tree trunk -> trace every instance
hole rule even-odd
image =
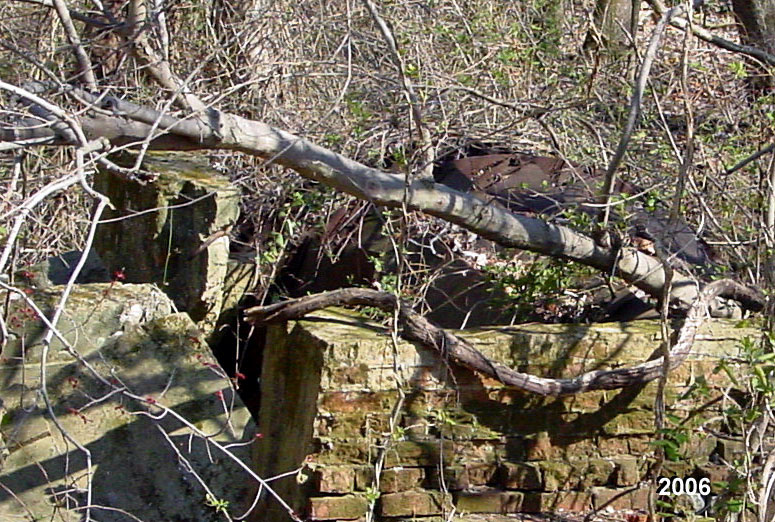
[[[593,23],[588,32],[583,49],[592,50],[603,48],[614,51],[621,51],[631,47],[631,40],[634,36],[637,28],[640,0],[597,0],[593,17]]]
[[[775,0],[733,0],[733,10],[740,23],[739,30],[742,42],[775,55]],[[754,78],[753,87],[758,89],[775,87],[771,71],[760,71],[760,75]]]

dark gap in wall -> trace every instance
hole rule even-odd
[[[266,327],[253,327],[244,320],[242,311],[257,304],[254,296],[245,296],[236,308],[228,310],[221,314],[215,328],[208,341],[211,350],[220,365],[237,386],[238,393],[257,423],[260,407],[260,379],[261,375],[263,350],[266,339]]]

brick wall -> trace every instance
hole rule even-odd
[[[272,482],[277,492],[312,520],[362,520],[373,501],[375,520],[435,520],[450,513],[500,514],[570,511],[583,512],[608,506],[617,509],[646,509],[648,498],[647,470],[653,461],[653,407],[656,383],[634,389],[594,392],[575,396],[548,398],[523,393],[477,373],[445,362],[436,352],[401,341],[395,347],[385,329],[349,312],[325,311],[303,321],[270,328],[264,352],[259,428],[264,434],[253,455],[257,469],[265,478],[303,467],[301,473]],[[531,325],[466,332],[464,337],[489,357],[535,375],[569,377],[588,370],[636,364],[650,357],[660,344],[658,323],[640,322],[628,324],[574,325]],[[735,354],[740,337],[757,335],[752,329],[736,329],[730,321],[713,321],[702,330],[688,362],[671,374],[666,396],[670,413],[686,420],[684,425],[692,438],[680,447],[681,460],[667,463],[664,475],[727,478],[715,456],[729,457],[739,448],[694,429],[700,425],[721,430],[719,420],[724,401],[712,402],[729,383],[723,372],[712,372],[721,357]],[[285,520],[275,501],[266,500],[260,507],[258,520]],[[686,395],[700,375],[707,382],[708,395]]]

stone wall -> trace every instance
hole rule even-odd
[[[361,520],[374,502],[375,520],[439,520],[451,512],[501,515],[520,512],[586,511],[603,508],[646,510],[648,495],[647,469],[653,461],[655,383],[635,388],[548,399],[524,393],[476,373],[445,363],[436,352],[399,341],[395,346],[385,329],[349,312],[325,311],[298,322],[269,328],[263,361],[260,429],[264,435],[253,456],[258,472],[267,478],[303,467],[301,472],[273,482],[279,493],[312,520]],[[640,322],[625,324],[571,325],[530,325],[465,332],[463,336],[487,356],[525,372],[543,376],[568,377],[584,371],[636,364],[650,357],[660,347],[659,323]],[[720,413],[727,405],[719,390],[730,384],[724,372],[713,373],[720,358],[736,354],[741,337],[757,337],[754,329],[736,328],[733,322],[714,320],[702,329],[689,360],[670,375],[666,402],[671,413],[685,420],[682,426],[692,437],[680,447],[680,460],[667,463],[664,475],[727,478],[716,457],[730,458],[737,448],[698,429],[699,425],[720,430]],[[261,520],[284,520],[281,510],[270,500],[261,508]],[[707,383],[707,394],[692,394],[692,388]]]
[[[42,324],[32,308],[17,294],[0,292],[0,303],[8,303],[7,313],[10,335],[0,361],[0,520],[52,520],[71,522],[86,520],[86,506],[91,506],[90,520],[102,522],[137,521],[223,521],[195,477],[205,482],[214,496],[235,513],[245,513],[255,495],[255,483],[241,466],[251,458],[246,444],[256,435],[249,412],[235,393],[231,380],[219,370],[202,334],[187,314],[175,313],[172,301],[154,285],[110,284],[76,285],[59,320],[59,329],[72,351],[56,337],[45,351]],[[48,315],[61,297],[62,286],[30,290],[30,297]],[[238,460],[230,459],[214,444],[227,445]],[[45,388],[49,403],[44,399],[41,368],[46,368]],[[153,407],[149,400],[170,410]]]
[[[239,189],[210,166],[206,157],[184,153],[148,153],[141,167],[156,178],[152,184],[130,181],[107,170],[100,170],[95,177],[95,189],[108,196],[115,208],[106,210],[102,218],[104,222],[97,228],[94,246],[110,272],[120,270],[126,283],[155,283],[172,298],[179,310],[187,312],[196,323],[206,331],[212,328],[223,308],[223,284],[229,270],[229,231],[239,216]],[[128,167],[134,164],[134,155],[114,158]]]

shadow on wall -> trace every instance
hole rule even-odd
[[[401,341],[393,346],[385,329],[347,310],[327,309],[295,323],[290,330],[284,325],[271,325],[268,341],[274,349],[265,358],[261,423],[269,430],[256,449],[256,467],[268,477],[303,467],[303,485],[293,476],[276,482],[285,497],[312,520],[356,520],[364,516],[368,508],[367,498],[379,487],[374,520],[409,520],[413,517],[445,517],[453,507],[458,512],[503,515],[564,510],[581,514],[610,505],[615,509],[647,510],[649,489],[642,484],[654,457],[654,406],[657,382],[620,390],[601,390],[573,396],[542,397],[509,387],[493,379],[447,362],[434,350]],[[532,375],[566,378],[596,369],[632,366],[654,355],[660,328],[657,321],[615,325],[527,325],[486,329],[460,334],[488,358]],[[666,391],[669,404],[681,403],[670,412],[685,419],[677,429],[696,434],[680,446],[681,462],[671,462],[670,470],[681,476],[728,476],[730,471],[713,460],[731,455],[711,433],[724,430],[719,397],[725,396],[731,382],[726,374],[712,372],[720,357],[734,354],[740,339],[755,331],[751,328],[733,329],[730,320],[704,324],[691,358],[671,373]],[[707,375],[708,393],[692,394],[691,376]],[[276,506],[268,505],[274,521],[287,519]],[[375,482],[375,469],[381,469],[380,483]],[[708,434],[697,433],[699,425],[708,428]]]
[[[218,514],[205,501],[205,494],[190,471],[195,470],[221,499],[228,500],[234,510],[247,510],[255,487],[249,478],[234,482],[234,477],[245,477],[243,468],[213,447],[212,441],[227,444],[251,441],[256,428],[229,382],[212,357],[202,335],[186,313],[172,313],[173,303],[153,285],[111,284],[76,285],[59,322],[59,329],[89,366],[111,383],[98,379],[55,338],[47,355],[46,389],[59,424],[91,453],[93,465],[93,519],[101,522],[127,520],[126,512],[145,520],[209,520]],[[0,464],[4,489],[0,487],[0,520],[61,518],[68,521],[82,520],[87,467],[84,454],[63,438],[50,419],[41,392],[39,367],[41,363],[40,320],[28,317],[8,322],[13,334],[0,362],[0,396],[4,397],[0,413]],[[62,287],[35,288],[31,296],[42,310],[51,309],[61,296]],[[154,406],[151,400],[164,404],[207,435],[208,446],[172,415]],[[250,445],[240,444],[230,448],[240,461],[249,463]],[[11,299],[10,316],[16,317],[25,305]],[[141,402],[122,394],[123,390],[147,399]]]

